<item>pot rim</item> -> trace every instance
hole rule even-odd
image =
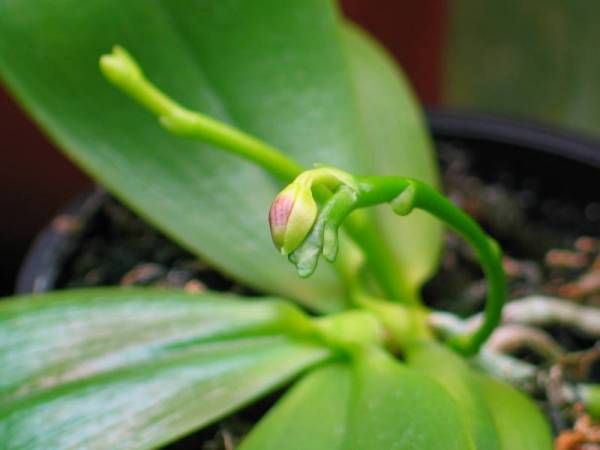
[[[106,192],[99,186],[78,195],[64,206],[57,213],[36,237],[27,252],[18,273],[15,288],[15,294],[30,294],[41,293],[53,289],[59,274],[59,268],[72,253],[75,249],[78,239],[85,230],[87,222],[98,210],[106,200],[107,196]]]
[[[438,109],[426,111],[427,120],[433,135],[437,138],[480,140],[520,147],[527,147],[541,152],[555,155],[596,167],[600,168],[600,141],[586,134],[559,126],[553,126],[530,120],[520,120],[498,115],[486,113],[467,112],[454,109]]]

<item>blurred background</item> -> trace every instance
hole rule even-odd
[[[600,28],[597,24],[600,0],[342,0],[344,14],[371,32],[393,55],[405,70],[422,102],[429,108],[450,108],[491,113],[570,128],[589,135],[600,135]],[[36,234],[59,207],[92,184],[83,174],[61,155],[0,87],[0,129],[2,137],[2,162],[0,166],[0,271],[0,294],[10,294],[21,259]]]

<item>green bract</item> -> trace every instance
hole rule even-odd
[[[144,449],[158,447],[216,421],[285,385],[290,387],[242,442],[240,450],[439,450],[544,450],[552,447],[548,426],[532,401],[471,368],[467,357],[477,352],[498,322],[505,295],[499,248],[480,228],[436,191],[438,177],[422,115],[397,68],[373,41],[343,20],[330,0],[227,0],[130,0],[0,0],[0,74],[9,88],[64,151],[131,208],[170,237],[234,279],[276,299],[226,296],[209,292],[199,296],[168,290],[99,288],[0,301],[0,447],[8,449]],[[436,266],[441,244],[440,224],[420,210],[427,211],[457,230],[475,247],[491,285],[484,320],[477,331],[438,342],[418,292]],[[272,239],[306,280],[297,277],[293,267],[271,248],[266,216],[274,197],[270,218]],[[392,209],[365,210],[380,203],[391,203]],[[320,254],[333,264],[316,266]]]

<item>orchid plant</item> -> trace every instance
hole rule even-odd
[[[303,0],[287,4],[274,0],[134,2],[54,0],[0,1],[0,28],[7,39],[0,41],[0,71],[8,86],[67,153],[144,218],[233,278],[271,297],[247,298],[209,292],[198,294],[149,288],[120,289],[108,287],[58,292],[0,301],[0,444],[6,449],[157,448],[208,425],[281,387],[288,388],[239,446],[240,450],[458,449],[515,450],[551,449],[551,435],[544,417],[530,399],[475,367],[478,352],[499,322],[506,293],[500,247],[477,224],[438,192],[437,172],[420,112],[393,63],[367,36],[342,20],[331,1]],[[441,223],[453,229],[474,247],[488,282],[488,298],[481,324],[469,331],[432,326],[431,313],[420,299],[420,287],[434,273],[442,241]],[[113,42],[122,42],[140,58],[141,66],[120,46],[100,59],[101,78],[96,57]],[[140,108],[108,84],[107,80],[145,108]],[[196,106],[193,111],[178,104],[177,96]],[[281,256],[267,244],[270,236]],[[317,264],[322,255],[332,265]]]

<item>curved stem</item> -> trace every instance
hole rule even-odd
[[[123,48],[116,46],[111,54],[100,57],[100,68],[104,75],[114,84],[159,118],[161,125],[172,133],[210,143],[258,165],[283,182],[289,183],[305,170],[301,165],[270,145],[240,130],[199,113],[186,109],[163,93],[146,78],[137,63]],[[393,256],[381,239],[372,220],[364,215],[350,218],[346,224],[348,233],[364,252],[373,270],[373,274],[387,295],[397,299],[411,298],[412,292],[391,263]],[[316,199],[321,201],[329,197],[331,192],[323,187],[315,192]]]
[[[507,293],[506,282],[502,265],[501,252],[497,243],[486,235],[477,223],[438,192],[421,182],[409,178],[399,177],[357,177],[360,186],[358,207],[365,207],[385,202],[389,202],[397,214],[404,215],[409,213],[415,208],[423,209],[447,224],[469,242],[475,249],[488,282],[488,294],[484,314],[484,319],[479,328],[472,332],[451,337],[448,342],[453,347],[460,352],[468,355],[475,354],[501,320],[501,313]]]

